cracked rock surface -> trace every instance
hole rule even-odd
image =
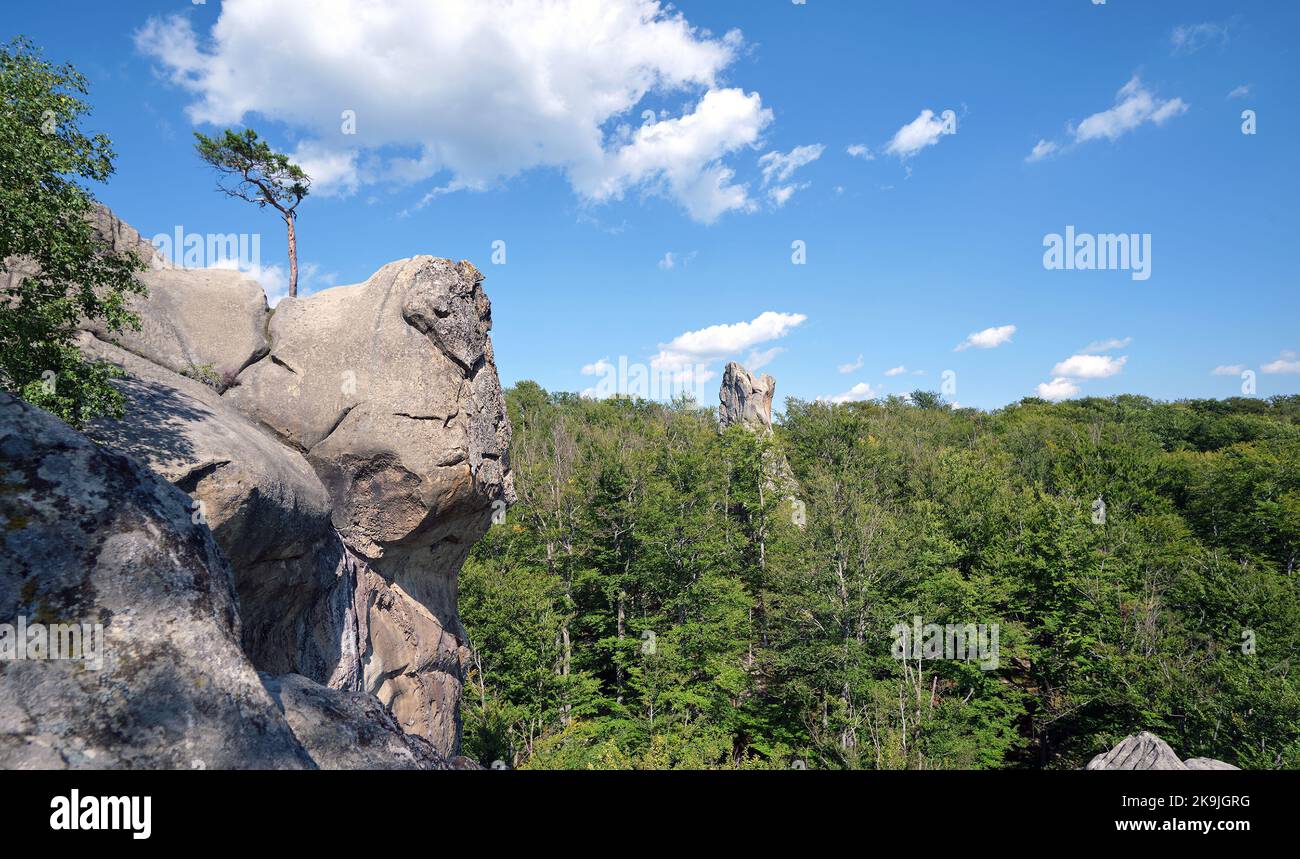
[[[186,494],[187,514],[210,532],[231,569],[238,617],[231,627],[253,668],[270,676],[297,675],[328,689],[374,695],[403,731],[423,737],[435,753],[451,761],[460,746],[459,698],[468,649],[457,609],[457,575],[474,543],[486,532],[495,511],[515,498],[508,457],[510,430],[489,336],[492,316],[480,274],[471,263],[418,255],[386,265],[364,282],[283,300],[270,311],[257,284],[236,272],[181,269],[155,257],[142,277],[150,294],[131,303],[142,319],[141,331],[111,337],[89,325],[80,337],[83,350],[124,368],[125,420],[96,422],[87,433],[111,450],[127,454]],[[104,210],[94,217],[108,243],[148,253],[137,232]]]

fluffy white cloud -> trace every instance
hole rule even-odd
[[[1046,383],[1040,383],[1037,387],[1037,394],[1040,398],[1055,402],[1070,398],[1079,393],[1079,387],[1066,378],[1058,377]]]
[[[837,368],[839,373],[846,374],[861,368],[864,364],[864,356],[860,353],[855,361],[839,365]]]
[[[744,44],[737,30],[718,37],[694,27],[678,11],[655,0],[398,0],[379,5],[363,0],[225,1],[215,25],[201,40],[183,15],[151,19],[136,33],[137,48],[155,59],[172,82],[194,95],[187,110],[194,123],[238,124],[251,114],[279,120],[303,134],[299,155],[313,168],[318,193],[349,193],[364,184],[418,182],[445,175],[437,191],[485,188],[533,167],[563,169],[579,196],[595,202],[617,199],[632,190],[669,196],[700,222],[755,205],[723,159],[756,143],[773,116],[757,94],[718,85]],[[675,118],[656,112],[635,128],[632,117],[648,96],[690,101]],[[355,117],[355,134],[344,134],[344,111]]]
[[[889,369],[884,372],[884,375],[888,377],[893,377],[903,375],[906,371],[906,367],[901,365]]]
[[[868,161],[875,160],[875,156],[867,146],[863,144],[851,144],[846,149],[847,154],[853,157]]]
[[[651,366],[657,371],[684,369],[729,357],[737,356],[757,346],[783,337],[806,320],[806,315],[765,311],[750,322],[714,325],[700,330],[685,332],[666,344],[660,344],[660,351],[651,359]]]
[[[1107,355],[1077,354],[1055,365],[1052,371],[1053,376],[1081,379],[1106,378],[1120,373],[1127,361],[1127,356],[1116,358]]]
[[[915,155],[926,147],[936,144],[944,133],[945,124],[942,118],[936,115],[932,110],[927,109],[921,111],[917,118],[899,129],[886,147],[886,153],[905,159]]]
[[[1112,338],[1093,342],[1084,347],[1080,352],[1092,354],[1124,348],[1131,344],[1133,337],[1125,337],[1123,338]]]
[[[1220,365],[1215,367],[1211,372],[1212,375],[1219,376],[1238,376],[1247,369],[1245,366],[1240,364],[1235,364],[1231,365]]]
[[[1115,105],[1107,110],[1093,114],[1082,121],[1074,130],[1075,141],[1079,143],[1101,138],[1113,140],[1147,122],[1158,125],[1188,110],[1188,105],[1179,98],[1160,100],[1143,86],[1136,74],[1118,92]]]
[[[1300,363],[1295,352],[1291,351],[1284,351],[1279,358],[1261,366],[1261,371],[1266,374],[1289,374],[1300,373]]]
[[[1248,96],[1251,91],[1251,86],[1242,84],[1236,87],[1228,93],[1228,98],[1240,98]]]
[[[984,349],[997,347],[1009,341],[1017,329],[1015,325],[1005,325],[986,329],[972,333],[961,343],[953,351],[963,351],[971,347]]]
[[[836,395],[818,398],[822,401],[838,404],[853,401],[863,401],[872,399],[878,396],[869,383],[859,382],[851,387],[848,391]]]
[[[1045,159],[1058,151],[1060,147],[1057,143],[1044,139],[1040,139],[1025,160],[1029,162],[1033,162]]]

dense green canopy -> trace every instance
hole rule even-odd
[[[710,410],[624,400],[592,401],[522,383],[508,393],[520,502],[475,550],[462,576],[461,605],[475,655],[463,698],[468,753],[530,767],[1070,768],[1141,728],[1155,731],[1185,757],[1211,756],[1251,768],[1300,767],[1300,679],[1290,660],[1300,652],[1300,397],[1159,403],[1133,396],[1050,404],[1032,398],[994,413],[917,407],[901,400],[840,405],[791,401],[770,443],[736,428],[720,435]],[[892,628],[919,615],[928,623],[999,624],[998,669],[958,660],[899,661],[891,656]],[[767,444],[785,453],[801,485],[807,526],[793,527],[789,500],[774,496],[762,465]]]

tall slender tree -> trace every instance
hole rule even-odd
[[[296,237],[296,208],[309,193],[311,180],[299,165],[293,163],[287,155],[275,151],[251,128],[239,133],[227,128],[219,137],[211,138],[195,131],[196,149],[200,157],[222,175],[217,188],[228,195],[256,204],[260,209],[269,205],[278,211],[286,224],[290,268],[289,295],[296,296],[298,276]]]

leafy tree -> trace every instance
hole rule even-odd
[[[132,252],[115,253],[95,231],[89,218],[95,199],[79,180],[103,182],[113,173],[113,151],[106,135],[84,133],[79,124],[90,108],[83,99],[88,91],[86,79],[70,65],[55,66],[43,59],[32,43],[20,37],[0,49],[0,276],[0,387],[79,426],[99,414],[120,416],[123,400],[109,382],[118,373],[110,364],[85,360],[74,343],[81,322],[98,319],[110,333],[139,323],[126,307],[128,296],[145,291],[133,274],[144,266]]]
[[[1295,575],[1300,399],[1158,402],[1131,396],[1057,403],[1031,398],[990,414],[898,399],[834,405],[791,400],[771,438],[733,428],[719,434],[713,414],[688,403],[588,400],[523,383],[506,394],[516,436],[512,451],[521,501],[473,552],[462,579],[462,607],[475,654],[466,701],[467,744],[487,761],[509,753],[526,768],[746,768],[800,765],[824,768],[1075,768],[1129,733],[1153,729],[1184,755],[1217,757],[1248,768],[1300,768],[1300,680],[1291,661],[1300,650],[1300,579]],[[997,665],[943,658],[899,659],[892,651],[891,628],[918,615],[927,622],[998,625]],[[787,458],[806,509],[800,529],[769,480],[776,456]],[[1092,504],[1101,495],[1107,514],[1098,520]]]
[[[223,178],[218,180],[218,189],[226,194],[255,204],[261,209],[268,205],[277,210],[286,224],[290,270],[289,296],[297,296],[298,269],[296,236],[296,208],[309,193],[311,178],[285,155],[275,151],[250,128],[242,132],[226,129],[217,137],[209,137],[195,131],[196,150],[202,160],[214,168]]]

